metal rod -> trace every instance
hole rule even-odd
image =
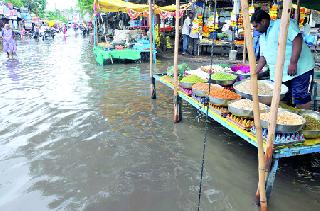
[[[177,123],[178,123],[180,119],[179,114],[178,95],[178,88],[179,84],[178,73],[178,60],[179,42],[179,24],[180,16],[179,18],[180,8],[180,0],[176,0],[176,8],[175,27],[175,37],[174,56],[174,100],[174,122]]]
[[[156,98],[155,88],[155,84],[153,82],[153,32],[152,21],[153,11],[152,4],[152,0],[149,0],[149,33],[150,51],[150,84],[150,88],[151,98],[154,99]]]

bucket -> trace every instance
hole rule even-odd
[[[230,50],[229,53],[229,60],[233,60],[232,61],[236,60],[237,50]]]

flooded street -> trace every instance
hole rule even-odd
[[[65,43],[62,37],[37,43],[33,39],[18,43],[18,59],[9,61],[1,55],[0,85],[0,211],[11,211],[79,210],[136,211],[185,211],[196,210],[197,206],[200,170],[204,133],[204,117],[198,123],[196,110],[184,102],[183,109],[183,122],[174,125],[172,119],[173,106],[172,91],[158,83],[156,101],[149,98],[149,64],[115,64],[102,67],[96,65],[88,38],[70,36]],[[213,210],[259,210],[254,204],[254,196],[257,185],[257,150],[218,124],[213,122],[210,127],[206,156],[206,164],[202,200],[203,211]],[[269,210],[294,210],[315,211],[320,209],[320,158],[318,154],[280,160],[280,169],[277,174]],[[159,72],[173,63],[173,59],[167,62],[160,61],[157,66]]]

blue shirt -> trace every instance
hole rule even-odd
[[[290,20],[290,24],[288,30],[288,34],[286,46],[285,58],[283,70],[283,82],[288,81],[313,69],[315,65],[314,57],[311,51],[306,44],[302,41],[302,48],[300,56],[297,65],[297,74],[294,76],[288,76],[288,67],[290,63],[292,52],[293,41],[300,32],[300,30],[295,20]],[[270,79],[274,81],[275,71],[275,66],[277,58],[278,48],[278,43],[280,28],[280,20],[276,20],[274,21],[270,21],[270,25],[266,33],[260,34],[260,55],[265,57],[265,58],[270,70]]]
[[[259,55],[260,57],[260,49],[259,40],[261,33],[259,31],[255,30],[253,32],[253,44],[254,52],[257,59],[258,57]]]

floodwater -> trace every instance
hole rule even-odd
[[[185,103],[183,109],[183,121],[177,125],[172,123],[172,92],[163,85],[157,84],[157,100],[151,100],[149,96],[149,81],[148,64],[117,64],[101,67],[96,65],[88,39],[70,36],[65,43],[62,37],[56,37],[55,41],[36,42],[32,40],[19,43],[17,60],[9,61],[1,56],[0,90],[0,211],[84,210],[131,211],[185,211],[196,210],[197,206],[201,159],[204,134],[204,122],[195,109]],[[206,169],[203,183],[202,210],[258,210],[254,203],[254,198],[257,182],[257,150],[218,124],[212,123],[209,128],[205,165]],[[320,210],[320,160],[318,154],[281,160],[272,195],[270,210]],[[158,63],[158,71],[164,70],[172,61]]]

